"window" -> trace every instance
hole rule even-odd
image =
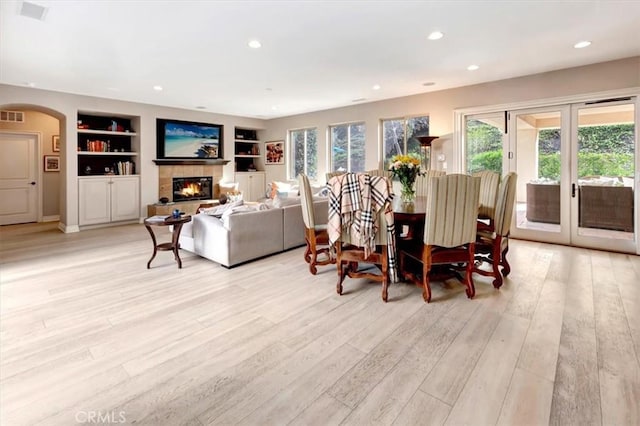
[[[363,172],[365,168],[365,123],[354,123],[334,126],[330,126],[331,160],[331,171]]]
[[[384,163],[384,168],[387,169],[391,158],[395,155],[402,154],[414,154],[420,157],[420,143],[413,137],[418,136],[429,136],[429,116],[421,116],[419,117],[403,118],[386,120],[382,120],[383,144],[384,153],[383,157]]]
[[[504,113],[481,114],[483,115],[468,116],[465,118],[466,164],[466,172],[471,174],[480,171],[489,170],[502,174],[503,168],[503,137],[505,126],[505,118]]]
[[[317,130],[314,128],[310,129],[305,129],[293,130],[289,132],[289,137],[291,152],[291,165],[290,174],[292,178],[296,178],[301,173],[306,174],[309,178],[313,179],[317,178]]]

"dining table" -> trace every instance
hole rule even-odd
[[[394,198],[392,207],[397,238],[398,242],[412,240],[418,238],[422,241],[426,212],[427,200],[427,196],[417,196],[413,202],[404,202],[398,197]]]

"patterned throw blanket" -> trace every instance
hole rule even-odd
[[[397,271],[395,255],[395,232],[392,207],[393,192],[391,188],[391,181],[385,177],[362,174],[347,173],[342,175],[332,177],[327,184],[329,191],[328,223],[327,227],[330,245],[341,239],[342,232],[349,232],[351,243],[364,248],[364,255],[367,259],[371,253],[375,251],[375,236],[381,224],[377,223],[379,211],[383,209],[386,222],[389,274],[391,282],[397,282]]]

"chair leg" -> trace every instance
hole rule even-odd
[[[429,303],[431,300],[431,290],[429,280],[429,276],[431,268],[431,246],[425,246],[423,250],[422,257],[422,261],[423,267],[422,276],[423,298],[426,303]]]
[[[472,276],[474,261],[475,247],[475,243],[469,243],[469,258],[466,267],[465,282],[466,288],[466,293],[469,299],[472,299],[475,295],[475,288]]]
[[[493,258],[491,264],[493,272],[494,279],[493,284],[494,288],[499,289],[503,283],[502,275],[499,269],[501,256],[500,255],[501,236],[497,236],[493,246],[492,256]]]
[[[342,262],[338,260],[336,263],[337,267],[338,277],[338,282],[336,288],[338,295],[342,295],[343,288],[342,283],[344,281],[345,275],[345,271],[342,266]],[[336,259],[340,259],[341,249],[341,242],[337,241],[335,246],[336,250]]]
[[[508,243],[502,253],[500,260],[500,263],[503,267],[502,272],[503,277],[507,277],[511,270],[510,264],[508,263],[507,258],[506,256],[509,249]]]
[[[310,263],[311,258],[310,256],[311,252],[310,243],[308,238],[305,238],[306,248],[303,256],[306,263]]]
[[[388,264],[387,249],[386,245],[382,247],[382,262],[381,272],[383,277],[382,290],[382,300],[386,303],[388,300],[388,284],[389,280],[388,273]]]

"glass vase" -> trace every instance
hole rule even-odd
[[[401,194],[401,201],[404,203],[413,203],[415,200],[416,195],[414,187],[413,182],[411,183],[404,184],[402,185]]]

